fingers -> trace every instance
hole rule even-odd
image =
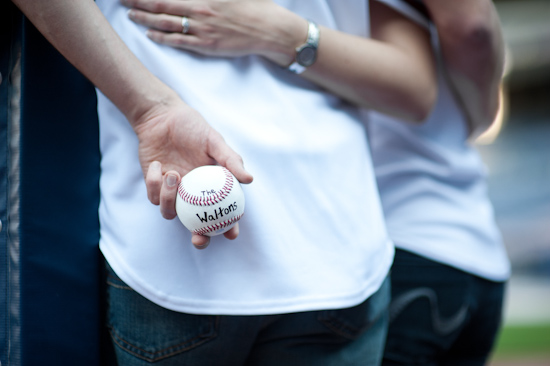
[[[153,41],[157,43],[198,53],[207,55],[207,51],[205,49],[201,48],[202,44],[199,38],[193,35],[189,34],[171,33],[167,33],[150,29],[146,33],[147,37]]]
[[[205,249],[210,243],[210,237],[206,236],[197,235],[193,235],[191,240],[193,245],[198,249]],[[237,222],[232,228],[223,234],[225,238],[230,239],[228,240],[233,240],[237,238],[239,234],[239,225]]]
[[[206,236],[198,235],[193,234],[191,241],[195,248],[200,250],[204,249],[209,246],[210,242],[210,237]],[[227,238],[227,239],[232,240],[236,239],[238,237],[239,233],[239,227],[237,222],[232,228],[222,235]]]
[[[136,23],[143,25],[149,28],[164,32],[175,33],[181,33],[183,29],[182,24],[182,16],[163,14],[158,14],[132,9],[127,12],[127,14],[130,19]]]
[[[151,202],[156,205],[160,205],[161,215],[166,219],[170,220],[176,217],[177,213],[175,209],[176,198],[178,193],[178,187],[181,177],[179,173],[175,171],[169,171],[162,175],[162,165],[157,160],[150,164],[146,177],[146,182],[148,197]],[[195,248],[200,249],[205,249],[210,243],[210,237],[206,236],[198,235],[193,234],[191,241]],[[237,223],[229,230],[223,234],[226,239],[233,240],[239,236],[239,224]],[[245,177],[249,173],[245,171],[242,165],[242,160],[237,154],[233,152],[237,156],[229,158],[226,162],[230,162],[236,161],[237,170],[242,169]],[[248,183],[252,181],[252,175]]]
[[[233,152],[235,156],[230,156],[225,162],[221,163],[224,166],[235,176],[240,183],[247,184],[252,183],[254,177],[244,168],[244,164],[242,158],[237,154]]]
[[[160,0],[120,0],[122,4],[128,7],[133,8],[140,9],[144,10],[148,12],[160,14],[162,13],[166,14],[170,14],[182,16],[188,16],[189,8],[188,4],[182,1]]]
[[[174,219],[177,215],[175,205],[178,186],[181,177],[179,173],[175,171],[170,171],[163,175],[162,172],[162,166],[160,162],[154,160],[150,165],[146,175],[146,186],[148,198],[153,205],[160,205],[160,209],[162,216],[166,219]]]
[[[133,9],[128,11],[128,16],[131,20],[148,28],[146,35],[155,42],[177,48],[200,53],[206,51],[202,48],[208,49],[202,40],[193,34],[193,29],[198,28],[192,24],[196,22],[188,17],[189,27],[189,32],[183,35],[182,17],[163,14],[155,14]]]
[[[149,166],[147,172],[145,182],[146,180],[146,186],[148,198],[152,204],[156,205],[160,205],[160,194],[163,182],[163,180],[161,168],[161,164],[157,161],[153,161]]]
[[[233,240],[237,238],[239,234],[239,226],[238,221],[232,228],[223,234],[225,238],[230,239],[228,240]]]
[[[198,249],[204,249],[208,246],[210,242],[210,238],[208,236],[194,235],[193,235],[191,240],[193,245]]]
[[[177,213],[175,209],[177,190],[181,178],[179,174],[175,171],[168,171],[164,176],[163,182],[160,194],[160,210],[163,217],[170,220],[176,217]]]
[[[193,234],[192,238],[191,240],[196,249],[204,249],[209,246],[210,242],[210,237],[206,236],[198,235]],[[225,238],[230,239],[228,240],[233,240],[237,238],[239,234],[239,227],[237,222],[232,228],[223,234]]]
[[[214,131],[213,131],[209,141],[208,152],[212,158],[216,160],[221,165],[227,168],[237,179],[240,183],[247,184],[251,183],[253,180],[253,176],[245,169],[242,157],[233,150],[225,141],[221,135]]]

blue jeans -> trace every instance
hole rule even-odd
[[[428,366],[443,365],[472,366],[485,364],[492,348],[501,323],[503,301],[505,284],[488,281],[456,269],[427,259],[403,250],[397,250],[391,274],[392,290],[392,302],[390,306],[390,324],[384,357],[383,365],[421,365]]]
[[[348,309],[328,310],[264,316],[223,316],[195,315],[171,311],[152,303],[134,291],[122,281],[108,267],[108,310],[107,321],[119,366],[155,365],[162,366],[176,365],[225,366],[253,365],[270,366],[313,366],[380,365],[388,322],[387,311],[390,293],[389,278],[379,290],[362,304]]]

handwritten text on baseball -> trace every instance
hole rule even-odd
[[[200,220],[200,221],[205,223],[210,221],[214,221],[219,219],[237,210],[237,202],[234,202],[228,206],[224,208],[225,207],[220,207],[209,213],[205,211],[203,215],[196,214],[196,215]]]

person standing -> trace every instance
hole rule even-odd
[[[372,169],[362,117],[364,110],[342,100],[305,77],[323,79],[327,85],[345,76],[350,67],[364,70],[361,83],[341,88],[342,94],[387,111],[399,106],[398,115],[422,119],[431,107],[435,86],[426,34],[387,7],[370,9],[379,13],[376,24],[388,39],[397,38],[397,32],[410,40],[404,51],[388,42],[368,39],[369,5],[362,1],[311,1],[306,8],[298,2],[285,3],[286,8],[270,2],[171,2],[167,6],[181,7],[179,15],[156,14],[174,37],[195,39],[208,30],[225,24],[213,7],[233,7],[254,16],[266,4],[266,19],[279,19],[289,38],[271,37],[280,43],[274,53],[283,66],[243,51],[226,58],[187,52],[150,41],[145,28],[128,18],[124,4],[109,0],[96,2],[122,39],[148,68],[175,90],[238,150],[255,180],[244,188],[247,209],[240,223],[238,237],[230,242],[214,236],[206,250],[198,251],[188,245],[190,234],[176,221],[163,221],[154,207],[144,200],[144,185],[136,179],[135,136],[126,132],[126,121],[101,93],[98,105],[102,135],[102,165],[101,248],[110,267],[110,328],[119,364],[130,365],[146,360],[169,364],[181,363],[242,365],[299,364],[334,365],[379,365],[386,332],[386,310],[389,299],[388,270],[393,258],[393,246],[386,233]],[[317,57],[296,66],[292,61],[303,54],[296,48],[317,52]],[[345,56],[353,51],[371,61],[363,64],[349,64]],[[336,79],[324,76],[330,64],[340,64],[340,76]],[[223,19],[251,25],[238,14]],[[234,43],[244,38],[216,30]],[[405,71],[395,56],[411,62]],[[136,230],[136,210],[140,212],[140,230]],[[393,75],[393,79],[380,76],[380,70]],[[173,213],[173,203],[160,205]],[[417,87],[426,87],[426,93],[417,95]],[[143,321],[136,321],[138,314],[147,314]],[[334,7],[345,10],[345,14],[330,10]]]
[[[369,2],[358,1],[313,1],[305,8],[298,2],[275,8],[295,25],[285,30],[291,41],[274,53],[291,63],[290,71],[260,57],[208,58],[163,46],[148,40],[143,28],[129,20],[122,5],[108,0],[96,3],[127,46],[156,77],[152,78],[112,35],[91,4],[85,3],[90,14],[65,10],[77,19],[64,15],[78,35],[93,25],[89,18],[103,25],[79,51],[67,50],[85,70],[91,64],[87,57],[112,52],[100,68],[92,68],[90,74],[102,92],[98,94],[102,159],[100,220],[101,224],[101,249],[109,264],[109,323],[120,364],[135,365],[153,361],[163,365],[186,363],[209,364],[301,364],[332,365],[379,364],[387,327],[386,308],[389,298],[388,270],[393,259],[393,246],[385,230],[362,120],[364,111],[294,73],[324,81],[324,86],[339,85],[342,96],[413,119],[423,119],[431,107],[435,93],[431,55],[424,31],[386,7],[372,6],[374,25],[382,39],[369,39]],[[164,218],[175,217],[173,206],[177,180],[190,166],[224,161],[227,154],[193,155],[186,165],[171,163],[190,152],[221,145],[221,139],[209,140],[212,131],[192,139],[184,132],[190,116],[197,118],[187,106],[192,106],[231,146],[235,146],[256,178],[245,190],[248,208],[232,243],[213,237],[207,250],[197,251],[188,242],[204,249],[208,242],[192,236],[178,222],[164,220],[146,198],[159,205]],[[172,18],[182,36],[195,34],[198,16],[207,13],[201,1],[197,12]],[[155,150],[167,144],[175,150],[155,158],[150,149],[152,133]],[[75,38],[69,32],[59,36],[55,27],[50,39],[64,38],[61,47]],[[171,130],[157,128],[168,117],[180,116],[179,122],[170,124]],[[326,72],[330,64],[339,66],[337,83]],[[350,63],[347,54],[365,57],[369,63]],[[185,102],[185,106],[161,85],[169,85]],[[360,80],[347,74],[351,69],[364,71]],[[177,115],[166,113],[166,106],[180,105]],[[55,23],[42,22],[40,12],[35,18],[46,30]],[[318,57],[307,57],[302,50],[317,51]],[[146,77],[149,86],[127,70]],[[240,180],[252,181],[241,169]],[[47,8],[50,20],[59,18]],[[192,4],[178,1],[178,7]],[[346,9],[344,14],[332,9]],[[349,84],[338,82],[345,77]]]
[[[497,14],[490,1],[467,1],[450,4],[433,1],[381,1],[431,32],[433,48],[437,58],[438,102],[428,117],[416,124],[381,113],[372,113],[368,119],[370,140],[381,197],[389,227],[398,247],[392,275],[394,302],[391,309],[394,319],[389,333],[385,363],[400,362],[407,364],[418,362],[484,362],[490,350],[500,323],[504,284],[509,275],[509,263],[492,215],[492,207],[487,197],[482,162],[469,141],[489,126],[498,108],[498,93],[503,61],[502,38]],[[206,31],[204,23],[216,29],[208,19],[189,18],[193,34],[186,36],[173,32],[163,26],[171,15],[183,15],[180,8],[168,6],[152,10],[146,1],[127,1],[136,8],[129,15],[137,22],[150,27],[148,34],[151,39],[161,43],[208,55],[232,56],[249,52],[261,55],[281,65],[290,63],[289,58],[281,60],[262,48],[267,35],[276,33],[264,31],[279,24],[287,25],[287,17],[277,16],[277,22],[263,21],[261,27],[254,29],[254,19],[246,16],[251,10],[227,8],[216,9],[228,19],[216,19],[217,27],[226,22],[247,25],[239,47],[238,36]],[[326,64],[325,74],[340,82],[330,84],[307,72],[303,77],[317,83],[346,100],[357,103],[361,102],[341,92],[346,79],[334,75],[337,66]],[[382,37],[374,25],[372,37]],[[456,316],[445,317],[449,306]],[[236,32],[234,27],[226,27],[227,32]],[[477,344],[461,342],[468,338]],[[430,278],[437,282],[437,287],[430,283]],[[182,5],[184,11],[193,7]],[[425,348],[418,344],[431,344]]]
[[[392,302],[390,308],[390,324],[383,365],[484,365],[489,357],[501,323],[505,283],[510,274],[510,266],[487,193],[485,167],[471,141],[494,120],[498,105],[498,95],[503,63],[503,43],[498,16],[491,1],[466,1],[449,4],[437,1],[425,0],[425,14],[418,12],[414,18],[431,28],[438,69],[438,100],[429,117],[418,126],[375,112],[370,115],[368,133],[380,195],[389,232],[396,246],[396,253],[392,270]],[[414,13],[406,2],[385,1],[398,9]],[[427,15],[431,22],[422,16]]]

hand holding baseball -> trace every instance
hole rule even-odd
[[[225,233],[235,226],[244,213],[245,204],[244,193],[237,179],[225,167],[211,165],[196,168],[183,177],[179,185],[176,206],[177,215],[184,226],[194,234],[199,235],[213,236]]]
[[[139,157],[146,181],[148,197],[153,204],[159,205],[162,216],[167,219],[174,219],[177,214],[175,208],[177,189],[180,178],[198,166],[218,164],[225,167],[242,183],[252,183],[253,177],[244,168],[241,157],[229,147],[221,135],[210,126],[198,112],[181,102],[160,105],[145,115],[135,125],[134,129],[139,139]],[[192,242],[197,248],[205,248],[208,244],[209,238],[201,235],[193,235]],[[225,236],[231,239],[239,234],[236,226],[232,231],[228,231]]]

